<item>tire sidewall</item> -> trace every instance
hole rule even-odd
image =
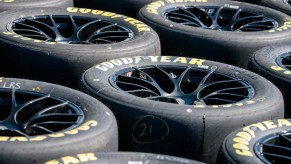
[[[38,0],[14,0],[11,2],[3,2],[5,1],[0,2],[0,11],[10,10],[15,9],[32,8],[39,7],[64,7],[73,6],[73,0],[50,0],[46,1]]]
[[[275,9],[285,13],[289,15],[291,14],[291,7],[288,5],[283,3],[283,0],[261,0],[261,4]]]
[[[280,79],[282,81],[291,82],[291,78],[290,71],[278,65],[277,61],[276,61],[279,56],[286,53],[291,52],[291,47],[287,45],[276,45],[278,46],[273,46],[265,47],[255,52],[251,59],[251,64],[253,64],[257,67],[261,69],[262,69],[263,72],[262,73],[269,76],[271,75],[271,77]],[[261,70],[256,70],[259,71]]]

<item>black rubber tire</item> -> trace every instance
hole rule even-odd
[[[147,4],[156,1],[154,0],[110,0],[112,1],[104,0],[97,0],[99,1],[93,0],[85,0],[87,1],[79,0],[74,0],[75,7],[89,8],[94,9],[98,9],[102,10],[109,11],[121,14],[135,18],[137,16],[138,12],[141,8]]]
[[[227,0],[230,1],[238,1],[247,3],[258,4],[259,5],[260,4],[262,0]]]
[[[291,7],[290,5],[283,2],[283,0],[261,0],[261,3],[259,4],[266,6],[280,11],[285,13],[289,15],[291,15]]]
[[[156,154],[145,153],[127,152],[110,152],[108,153],[85,153],[68,156],[59,158],[60,159],[51,160],[44,163],[45,164],[61,164],[65,163],[69,161],[74,161],[80,163],[92,164],[96,163],[111,164],[130,164],[135,162],[139,164],[202,164],[201,162],[195,161],[188,159],[171,156]]]
[[[278,44],[287,42],[291,40],[291,30],[288,26],[285,30],[281,30],[285,23],[291,22],[289,16],[278,11],[261,6],[246,3],[230,1],[225,1],[213,0],[201,2],[168,3],[172,0],[167,0],[164,2],[160,1],[152,3],[142,8],[137,17],[153,28],[158,33],[161,40],[162,54],[176,56],[183,56],[201,58],[222,62],[246,68],[251,54],[256,50],[263,47],[277,43]],[[161,15],[168,9],[181,6],[194,6],[223,6],[231,8],[240,8],[244,11],[258,15],[262,14],[277,21],[279,26],[274,32],[265,31],[255,32],[240,32],[222,31],[205,29],[183,25],[166,19]],[[176,41],[178,37],[180,41]]]
[[[92,97],[78,91],[52,84],[42,82],[10,78],[0,78],[0,89],[9,88],[19,90],[33,91],[48,94],[66,100],[75,104],[82,110],[85,116],[84,121],[74,129],[60,131],[56,133],[25,137],[4,136],[0,136],[0,149],[2,150],[0,153],[0,163],[38,163],[63,156],[85,152],[95,151],[98,152],[103,152],[118,151],[118,139],[116,119],[110,110],[104,105]]]
[[[234,1],[239,1],[244,2],[253,3],[264,6],[280,11],[289,15],[291,15],[291,6],[285,3],[284,0],[255,0],[257,1],[249,0],[236,0]],[[289,0],[285,0],[287,1]]]
[[[199,160],[206,162],[215,162],[216,156],[220,145],[227,134],[240,127],[262,120],[274,118],[282,118],[284,113],[283,100],[281,93],[275,86],[264,78],[249,71],[236,67],[220,63],[210,61],[198,60],[204,65],[188,64],[191,58],[179,57],[155,56],[157,57],[139,57],[114,60],[100,64],[87,70],[84,74],[80,85],[80,89],[89,94],[99,99],[111,108],[115,115],[119,124],[119,133],[120,139],[119,146],[121,151],[139,151],[165,154],[184,157]],[[154,101],[137,97],[116,89],[110,84],[109,79],[113,74],[120,70],[125,68],[146,66],[147,65],[166,65],[196,67],[207,69],[213,66],[218,66],[217,72],[242,79],[254,87],[256,93],[252,99],[248,101],[243,101],[241,106],[234,105],[206,106],[182,105]],[[182,65],[181,61],[188,61]],[[152,128],[152,133],[147,132]],[[144,132],[148,134],[141,136]],[[115,65],[120,62],[123,64]],[[127,60],[127,63],[121,62]],[[179,62],[172,62],[175,60]]]
[[[283,12],[289,15],[291,15],[291,6],[285,3],[284,0],[234,0],[237,1],[252,3],[264,6],[275,9],[279,11]],[[289,0],[285,0],[287,1]]]
[[[2,53],[2,57],[0,62],[1,76],[23,78],[45,81],[64,85],[72,87],[76,87],[80,79],[83,72],[87,69],[98,63],[106,61],[115,58],[139,55],[143,56],[148,55],[160,55],[160,44],[158,36],[151,28],[141,22],[131,18],[123,16],[118,14],[88,9],[70,8],[47,8],[29,9],[18,11],[11,11],[0,14],[0,50],[7,53]],[[29,16],[46,15],[51,15],[71,15],[89,17],[117,23],[132,30],[134,36],[131,39],[116,43],[106,44],[64,44],[57,42],[40,42],[30,38],[20,37],[16,34],[7,30],[8,24],[16,19]]]
[[[290,111],[291,103],[291,90],[290,86],[291,82],[290,70],[289,70],[278,65],[277,61],[276,61],[279,56],[286,53],[287,52],[291,52],[291,46],[287,45],[276,45],[278,46],[273,46],[265,47],[255,52],[252,57],[249,63],[248,68],[250,70],[265,77],[266,78],[276,85],[281,91],[283,95],[285,104],[285,118],[290,118],[291,116],[291,109]]]
[[[16,9],[17,10],[27,8],[45,7],[72,7],[73,5],[73,0],[36,0],[4,0],[0,1],[0,12],[8,10]]]
[[[278,120],[270,120],[257,123],[253,124],[237,130],[228,135],[224,141],[221,147],[217,160],[217,164],[222,164],[226,163],[230,164],[239,164],[252,163],[261,164],[265,163],[258,157],[254,150],[259,140],[268,135],[279,132],[286,131],[291,131],[291,119],[280,119]],[[268,162],[272,163],[271,161]]]

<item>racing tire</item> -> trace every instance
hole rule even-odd
[[[172,0],[164,0],[151,3],[142,8],[138,14],[138,18],[153,28],[158,34],[161,40],[162,54],[169,55],[174,55],[200,58],[222,62],[246,68],[251,54],[256,50],[269,45],[289,42],[291,39],[291,30],[289,26],[290,20],[289,16],[285,14],[275,10],[261,6],[246,3],[230,1],[220,1],[212,0],[208,1],[184,2]]]
[[[290,77],[291,72],[290,68],[288,64],[289,61],[291,56],[290,57],[291,47],[288,45],[276,45],[278,46],[273,46],[265,47],[255,52],[252,57],[249,63],[248,68],[250,70],[266,78],[276,85],[281,91],[283,95],[285,104],[285,118],[289,118],[291,117],[291,113],[290,109],[291,105],[290,101],[291,93],[291,88],[289,87],[291,82],[291,75]]]
[[[150,164],[203,164],[200,162],[187,159],[171,156],[156,154],[145,153],[127,152],[109,152],[107,153],[86,153],[78,154],[70,156],[62,157],[58,159],[45,162],[44,164],[61,164],[65,163],[69,161],[74,161],[80,163],[92,164],[96,163],[113,164],[123,164],[138,163],[143,164],[141,163]]]
[[[290,7],[291,3],[290,4],[289,0],[254,0],[256,1],[252,0],[235,0],[238,1],[252,3],[253,3],[264,6],[275,9],[284,13],[287,13],[285,14],[291,15],[291,5]]]
[[[47,1],[39,0],[4,0],[0,1],[0,12],[2,12],[8,10],[16,9],[17,10],[25,8],[29,8],[46,7],[72,7],[73,5],[73,0],[45,0]]]
[[[183,157],[211,163],[215,162],[217,153],[220,146],[227,134],[240,127],[262,120],[274,118],[283,118],[284,112],[283,98],[279,90],[271,83],[264,78],[251,72],[237,67],[215,62],[199,59],[182,57],[156,56],[140,57],[116,59],[96,65],[85,72],[80,85],[80,90],[93,96],[100,100],[110,108],[116,116],[119,127],[119,134],[120,138],[119,147],[121,151],[136,151],[158,153]],[[224,93],[224,88],[228,91]]]
[[[90,96],[78,91],[61,86],[42,82],[12,78],[0,78],[0,99],[1,105],[0,128],[0,147],[2,151],[0,153],[0,163],[39,163],[62,156],[92,151],[97,152],[109,152],[118,150],[118,140],[117,125],[115,117],[109,109],[99,101]]]
[[[218,158],[217,163],[241,164],[248,163],[254,163],[258,164],[269,163],[290,163],[290,153],[288,153],[288,149],[290,149],[290,144],[288,146],[288,142],[290,143],[291,125],[291,119],[279,119],[277,120],[270,120],[257,123],[244,127],[235,131],[228,135],[224,141],[219,154]]]
[[[138,55],[144,56],[147,55],[160,55],[160,45],[158,36],[150,27],[139,21],[122,15],[104,11],[80,8],[69,7],[67,8],[47,8],[27,9],[16,11],[8,11],[0,15],[0,49],[6,53],[1,53],[2,57],[0,62],[1,76],[23,78],[44,81],[68,86],[73,88],[77,86],[83,72],[87,69],[98,63],[117,58]]]

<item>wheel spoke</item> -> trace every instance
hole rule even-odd
[[[191,16],[188,17],[193,21],[191,22],[197,22],[198,23],[200,27],[206,27],[206,25],[194,14],[187,10],[183,8],[181,8],[181,12],[182,11],[187,14]],[[205,15],[209,15],[208,14],[201,10],[194,7],[193,9],[201,13],[202,11]]]
[[[171,76],[166,72],[162,69],[156,66],[154,66],[155,69],[159,71],[164,75],[170,80],[173,85],[175,82]],[[159,84],[159,86],[160,86],[160,85]],[[175,87],[176,87],[176,86],[175,85]]]
[[[151,89],[137,84],[126,82],[119,81],[115,83],[119,84],[118,85],[118,86],[122,85],[126,86],[121,88],[127,92],[133,91],[136,90],[146,90],[152,92],[153,92]]]
[[[34,126],[38,126],[53,125],[62,125],[67,124],[71,125],[78,124],[76,122],[72,122],[58,121],[47,121],[45,122],[41,122],[31,125]]]
[[[290,163],[291,161],[291,157],[290,156],[286,156],[275,154],[268,153],[264,153],[264,157],[265,156],[269,158],[275,159],[277,161],[285,161],[283,163],[287,162]]]
[[[205,101],[206,100],[214,100],[221,101],[227,103],[236,103],[236,101],[229,100],[220,98],[202,98],[200,99]]]
[[[191,67],[188,67],[188,68],[184,70],[182,74],[181,74],[177,80],[178,82],[179,90],[183,90],[181,88],[183,87],[181,87],[183,83],[183,82],[186,78],[187,81],[189,78],[189,72],[191,69]]]
[[[290,139],[283,135],[279,133],[275,133],[278,135],[279,135],[279,140],[280,144],[286,145],[286,146],[290,148],[291,146],[291,139]]]
[[[158,83],[157,83],[155,79],[153,79],[150,75],[136,67],[133,67],[134,70],[142,74],[139,75],[143,74],[141,75],[147,76],[145,77],[149,79],[149,83],[151,83],[158,91],[159,89],[160,94],[164,94],[165,93]]]
[[[232,23],[236,22],[239,18],[240,14],[242,11],[240,8],[239,10],[237,10],[235,14],[233,16],[231,20],[231,24]]]
[[[43,33],[41,30],[33,26],[26,24],[18,22],[13,22],[14,24],[23,26],[29,28],[25,30],[28,30],[34,31],[34,30],[39,33]],[[20,28],[22,29],[14,29],[14,31],[20,30],[24,30],[25,29]]]
[[[54,31],[51,27],[46,24],[36,20],[23,18],[29,25],[30,23],[30,26],[33,26],[40,30],[42,33],[45,33],[45,31],[47,32],[54,33]]]
[[[159,95],[152,91],[148,90],[134,90],[130,91],[127,91],[127,92],[136,96],[144,98],[151,97],[159,96]]]
[[[34,125],[33,126],[29,126],[28,128],[33,129],[37,129],[45,132],[46,133],[55,133],[55,132],[48,129],[42,126]]]
[[[212,66],[210,71],[201,81],[199,85],[201,86],[207,84],[209,84],[212,80],[211,81],[212,76],[217,69],[217,67],[216,66]]]
[[[240,79],[230,79],[232,80],[228,80],[218,81],[207,84],[207,86],[218,84],[223,83],[229,83],[243,81]]]
[[[91,29],[89,28],[94,28],[94,30],[96,26],[97,28],[98,23],[101,22],[101,19],[97,19],[97,20],[90,22],[82,26],[79,30],[77,34],[77,36],[81,41],[81,39],[80,35],[86,32],[87,30],[88,32],[88,28]],[[83,40],[88,41],[92,39],[97,33],[97,31],[95,31],[94,31],[90,36],[86,37],[87,38]]]
[[[249,86],[243,86],[245,87],[240,87],[228,88],[222,89],[215,91],[218,93],[228,91],[236,90],[243,89],[248,89],[252,87]]]
[[[73,15],[68,16],[70,17],[70,20],[74,30],[76,33],[78,31],[79,27],[77,26],[73,17]]]
[[[49,107],[46,108],[39,111],[32,116],[31,116],[29,120],[27,120],[25,124],[30,122],[34,120],[42,117],[46,117],[49,116],[48,114],[44,115],[44,114],[54,110],[59,110],[57,109],[63,110],[64,107],[67,106],[68,102],[64,102],[64,103],[59,104]],[[68,116],[70,115],[66,114],[64,114]]]
[[[149,81],[134,77],[131,77],[120,75],[119,74],[118,78],[120,81],[118,82],[128,83],[126,84],[131,84],[133,86],[143,86],[140,88],[143,88],[154,92],[158,94],[162,91],[157,88],[151,83]],[[137,84],[139,85],[136,85]]]
[[[224,8],[225,7],[221,7],[218,9],[217,10],[213,16],[213,20],[216,22],[218,22],[218,20],[222,11]]]
[[[17,107],[17,103],[15,95],[15,89],[11,89],[11,103],[12,113],[17,112],[14,110],[18,110],[15,108]]]
[[[19,134],[23,136],[28,137],[30,136],[24,133],[19,130],[12,130],[18,134]]]
[[[98,39],[90,40],[90,42],[95,43],[95,42],[97,43],[105,43],[103,42],[108,43],[113,43],[113,41],[105,39],[100,38],[96,38]],[[98,41],[99,41],[100,42],[98,42]]]
[[[154,100],[162,102],[166,102],[170,103],[181,104],[175,99],[177,98],[165,97],[161,96],[158,96],[154,97],[150,97],[147,99]]]

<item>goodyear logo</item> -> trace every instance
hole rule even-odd
[[[291,71],[285,69],[279,66],[271,66],[271,69],[277,71],[278,72],[282,72],[283,74],[290,75],[291,73]]]
[[[145,24],[144,23],[133,18],[128,17],[118,14],[110,12],[108,12],[100,10],[95,10],[84,8],[69,7],[68,6],[67,11],[71,13],[75,13],[80,12],[78,13],[86,14],[90,13],[94,15],[100,15],[105,17],[116,18],[123,18],[124,21],[129,23],[136,27],[140,33],[141,32],[150,31],[150,27]]]
[[[151,3],[149,5],[148,4],[146,8],[147,12],[158,15],[158,9],[163,6],[165,6],[165,2],[168,3],[175,3],[190,2],[207,2],[207,0],[169,0],[161,1],[162,0]]]
[[[284,20],[284,24],[281,26],[275,29],[267,31],[270,32],[274,32],[279,31],[279,32],[287,30],[290,28],[291,28],[291,19],[289,18],[285,18]]]
[[[18,136],[16,137],[0,136],[0,142],[7,141],[12,141],[10,142],[17,141],[41,141],[46,139],[47,138],[58,138],[63,137],[67,135],[72,135],[77,134],[81,131],[87,131],[91,129],[91,127],[97,126],[97,121],[93,120],[91,120],[86,122],[80,126],[76,128],[65,132],[59,133],[55,133],[47,135],[42,135],[30,137],[26,137]]]
[[[118,59],[111,60],[107,62],[104,62],[100,64],[95,66],[95,68],[96,68],[103,71],[108,71],[108,70],[113,68],[116,66],[120,66],[126,64],[130,64],[134,63],[136,64],[140,62],[142,60],[149,60],[152,62],[173,63],[180,63],[192,65],[196,65],[202,67],[205,60],[201,59],[192,58],[180,57],[159,56],[158,56],[138,56],[134,57],[130,57]]]
[[[275,128],[285,126],[291,127],[291,122],[285,119],[279,119],[276,121],[275,122],[270,120],[261,122],[260,123],[252,124],[243,128],[242,131],[240,131],[238,132],[233,140],[234,142],[234,144],[232,145],[235,150],[235,153],[241,156],[253,156],[253,154],[250,150],[252,149],[250,148],[249,147],[249,143],[252,139],[256,137],[254,129],[257,130],[264,131]]]
[[[76,164],[86,162],[92,161],[96,161],[98,159],[95,155],[94,153],[82,153],[84,154],[79,154],[72,156],[67,156],[61,157],[61,158],[57,160],[53,160],[45,162],[45,164]]]
[[[12,37],[16,38],[20,38],[22,40],[32,41],[36,43],[44,42],[46,44],[51,44],[52,45],[57,43],[55,42],[50,42],[36,39],[25,37],[22,36],[14,33],[15,32],[3,32],[3,34],[12,36]]]

